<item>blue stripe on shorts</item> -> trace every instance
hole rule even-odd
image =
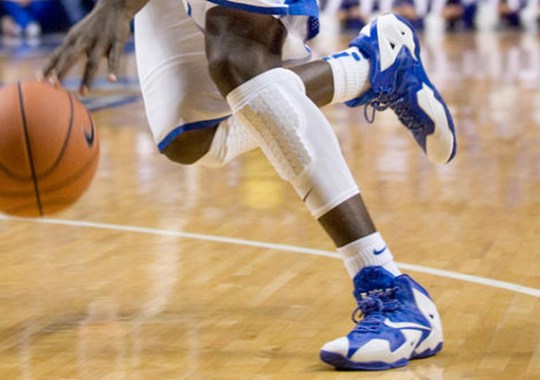
[[[159,152],[163,152],[166,147],[177,137],[183,133],[187,131],[204,128],[212,127],[216,126],[221,122],[226,119],[230,117],[228,114],[227,116],[216,119],[201,121],[194,122],[181,125],[172,130],[158,145]]]

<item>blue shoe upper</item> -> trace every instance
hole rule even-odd
[[[364,105],[371,105],[375,110],[380,111],[390,108],[395,112],[399,119],[411,132],[413,136],[422,149],[426,152],[426,137],[434,132],[435,125],[429,116],[418,105],[417,94],[425,85],[432,91],[435,98],[441,103],[444,108],[449,127],[454,135],[454,127],[453,120],[445,103],[434,85],[430,82],[424,69],[420,57],[420,46],[417,35],[408,21],[396,15],[396,17],[409,27],[413,34],[415,48],[413,53],[406,46],[402,46],[391,66],[382,71],[379,53],[379,43],[377,21],[370,23],[370,35],[359,34],[349,45],[357,47],[362,54],[370,60],[370,80],[371,88],[359,97],[348,101],[344,104],[353,107]],[[456,152],[455,142],[448,162],[454,157]],[[370,123],[373,119],[368,118],[366,113],[366,117]]]
[[[382,267],[375,266],[362,269],[354,278],[354,294],[358,303],[358,307],[353,314],[353,321],[358,324],[347,336],[350,343],[348,357],[352,356],[361,347],[373,339],[380,339],[387,340],[392,352],[403,345],[406,339],[399,328],[389,326],[385,321],[389,321],[397,326],[405,323],[409,329],[416,329],[422,332],[422,340],[426,338],[431,330],[431,325],[419,310],[414,298],[413,287],[429,297],[426,291],[407,275],[394,276]],[[359,310],[363,318],[358,321],[355,316]]]

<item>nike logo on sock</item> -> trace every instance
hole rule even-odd
[[[379,255],[383,253],[387,248],[387,246],[385,246],[380,250],[374,249],[373,252],[374,255]]]

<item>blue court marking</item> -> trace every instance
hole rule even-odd
[[[47,34],[37,38],[19,38],[3,36],[0,36],[0,57],[5,58],[19,59],[39,57],[46,57],[60,45],[65,35],[63,34]],[[132,37],[126,44],[124,51],[125,54],[133,53],[135,49]]]
[[[99,111],[104,109],[108,109],[120,107],[128,104],[137,102],[141,100],[141,97],[137,95],[113,95],[109,96],[103,96],[89,97],[81,98],[82,102],[89,111],[94,112]]]
[[[120,76],[117,78],[117,82],[109,82],[105,77],[101,76],[96,78],[92,85],[92,89],[117,90],[135,90],[139,91],[139,81],[137,77],[133,76]],[[81,78],[77,77],[70,77],[62,80],[62,85],[68,89],[68,90],[77,91],[80,84]]]
[[[79,98],[88,110],[93,112],[105,109],[117,108],[128,104],[138,102],[142,99],[139,93],[140,90],[138,78],[126,76],[120,76],[116,83],[111,83],[104,77],[98,77],[92,85],[93,90],[114,91],[118,91],[121,93],[107,94],[102,94],[94,96],[88,96]],[[80,83],[80,78],[68,78],[62,82],[64,88],[77,93]]]
[[[118,78],[117,83],[111,83],[107,81],[105,77],[97,78],[92,89],[118,91],[121,93],[107,94],[107,93],[94,96],[88,96],[79,98],[88,110],[92,112],[107,109],[120,107],[131,103],[140,102],[142,98],[139,93],[139,80],[135,77],[124,76]],[[75,93],[79,90],[80,79],[76,78],[68,78],[62,83],[65,88]],[[4,82],[0,81],[0,86],[13,82]]]

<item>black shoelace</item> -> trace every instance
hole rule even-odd
[[[358,302],[358,307],[352,312],[352,321],[357,324],[354,330],[362,332],[373,332],[378,331],[385,318],[384,313],[396,310],[401,306],[395,295],[399,289],[394,287],[375,294],[369,295]]]

